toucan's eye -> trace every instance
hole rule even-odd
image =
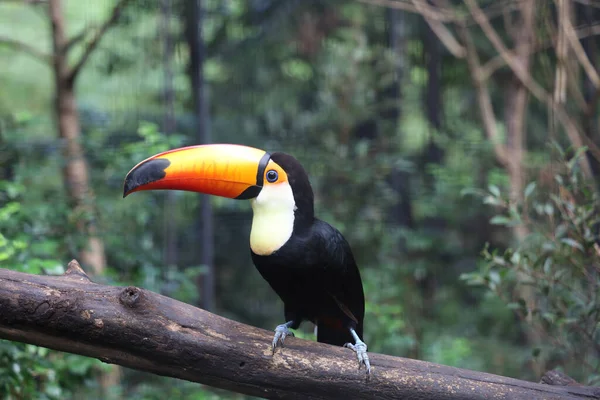
[[[269,170],[266,175],[267,181],[271,183],[276,182],[278,179],[278,175],[277,171],[273,170]]]

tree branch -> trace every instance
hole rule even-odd
[[[50,64],[52,60],[52,56],[49,54],[43,52],[28,44],[15,39],[10,38],[6,37],[0,36],[0,47],[3,45],[14,49],[20,51],[24,52],[45,63]]]
[[[67,52],[74,46],[80,42],[85,39],[88,34],[92,29],[86,27],[79,33],[70,38],[66,44],[64,49],[66,53]]]
[[[600,87],[600,78],[596,70],[587,56],[584,49],[579,40],[578,35],[573,26],[570,18],[562,18],[560,26],[564,31],[564,33],[579,62],[591,81],[595,88]],[[563,7],[568,7],[568,5],[564,5]]]
[[[380,6],[407,11],[420,14],[427,17],[430,20],[441,22],[457,22],[461,19],[454,14],[452,10],[443,9],[438,7],[434,8],[422,2],[422,0],[416,0],[422,4],[422,9],[420,12],[415,5],[407,2],[391,0],[358,0],[359,2],[370,5]]]
[[[507,65],[504,59],[500,55],[496,55],[488,60],[482,67],[484,77],[489,77],[499,69]],[[582,27],[575,30],[575,34],[578,39],[583,39],[594,36],[600,35],[600,25],[596,24],[591,26]],[[557,35],[551,36],[544,41],[541,37],[532,49],[531,54],[551,48],[557,40]]]
[[[134,287],[116,287],[94,284],[73,259],[63,276],[40,276],[0,269],[0,338],[23,342],[97,358],[103,361],[153,373],[192,381],[251,395],[270,398],[372,398],[395,399],[407,398],[468,399],[502,398],[555,399],[600,399],[600,388],[571,386],[561,387],[540,384],[413,360],[370,353],[373,376],[367,380],[364,370],[359,371],[352,350],[294,338],[286,338],[286,347],[271,356],[272,332],[241,324],[152,292]]]
[[[460,14],[455,11],[452,6],[442,7],[438,5],[432,7],[427,1],[421,0],[358,0],[358,2],[369,5],[379,6],[416,13],[426,16],[431,20],[437,21],[442,23],[447,22],[452,22],[469,26],[476,23],[468,13]],[[513,11],[518,8],[519,4],[522,0],[506,0],[494,2],[487,6],[483,11],[487,18],[492,19],[500,15]],[[418,10],[415,3],[419,3],[420,10]]]
[[[457,58],[465,58],[465,49],[454,37],[454,36],[446,26],[440,21],[429,17],[430,13],[429,7],[425,2],[425,4],[418,0],[411,0],[416,10],[421,14],[432,30],[453,56]]]
[[[119,0],[115,6],[114,6],[110,16],[98,29],[90,41],[85,48],[84,51],[79,60],[70,70],[69,79],[74,82],[77,76],[93,52],[97,47],[99,43],[106,33],[117,21],[125,7],[131,0]]]
[[[509,162],[508,149],[499,136],[497,126],[497,120],[493,109],[490,92],[486,82],[488,78],[484,73],[484,71],[480,64],[479,58],[472,38],[466,26],[460,26],[459,31],[465,44],[467,62],[477,94],[477,101],[480,111],[485,133],[493,148],[497,160],[504,168],[508,167]]]
[[[548,92],[532,78],[528,71],[522,68],[511,51],[507,48],[497,32],[496,32],[475,0],[463,0],[488,39],[515,75],[534,97],[552,109],[563,126],[568,137],[575,148],[580,148],[585,145],[596,159],[600,160],[600,148],[589,138],[583,134],[577,125],[570,117],[563,106],[555,102]],[[588,178],[593,176],[590,165],[586,158],[581,161],[583,171]]]

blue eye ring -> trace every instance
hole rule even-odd
[[[277,181],[278,179],[278,175],[277,171],[273,170],[269,170],[266,174],[266,178],[268,182],[273,183]]]

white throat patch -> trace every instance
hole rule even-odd
[[[292,190],[288,182],[265,185],[257,197],[251,200],[253,215],[252,227],[250,237],[250,247],[255,254],[266,256],[272,254],[284,245],[292,235],[294,223],[294,212],[296,207]]]

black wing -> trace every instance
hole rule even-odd
[[[353,327],[361,337],[364,315],[364,295],[360,273],[356,263],[349,244],[340,232],[335,228],[323,221],[316,220],[314,225],[315,233],[313,237],[318,238],[321,255],[320,262],[323,273],[324,287],[329,296],[333,299],[343,313],[350,321],[354,322]]]

